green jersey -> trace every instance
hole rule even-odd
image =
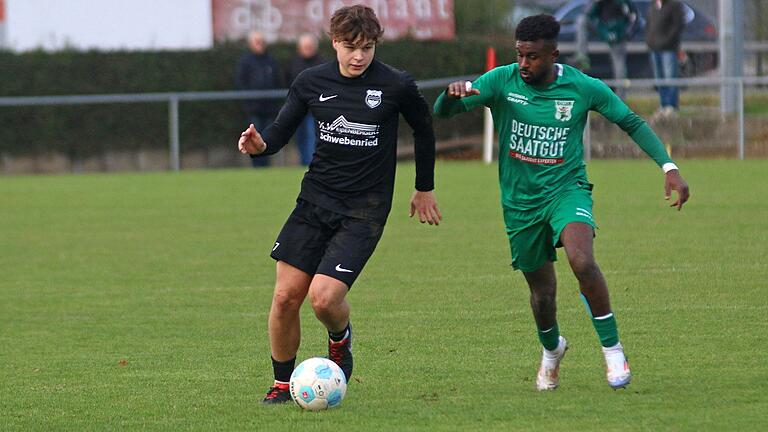
[[[642,118],[638,116],[600,80],[589,77],[573,67],[556,63],[556,78],[552,83],[538,87],[525,83],[520,76],[518,63],[494,68],[472,83],[481,93],[459,99],[441,94],[435,104],[434,111],[437,117],[448,117],[483,105],[490,108],[499,140],[499,176],[503,206],[520,210],[539,208],[560,193],[588,183],[583,156],[583,143],[582,138],[588,111],[595,110],[623,129],[659,166],[672,161],[658,138]]]

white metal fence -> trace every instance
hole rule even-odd
[[[746,86],[768,85],[768,77],[716,77],[712,78],[691,78],[663,79],[605,80],[606,84],[611,86],[628,90],[637,89],[652,89],[659,86],[679,86],[691,88],[720,87],[721,93],[726,90],[726,86],[732,86],[736,91],[737,98],[735,115],[736,115],[738,134],[737,143],[739,159],[744,159],[745,129],[744,115],[745,101],[744,94]],[[587,146],[586,155],[590,154],[591,145],[590,140],[585,140],[585,146]],[[723,114],[731,114],[724,111]]]
[[[0,107],[97,104],[165,102],[168,106],[168,137],[169,169],[178,171],[181,167],[180,158],[181,146],[179,138],[179,103],[183,101],[203,101],[283,98],[287,93],[286,88],[277,90],[200,92],[180,92],[158,93],[51,96],[17,97],[0,97]],[[613,80],[604,81],[609,85],[626,89],[630,91],[637,89],[651,90],[657,86],[710,87],[735,86],[738,100],[736,113],[738,136],[738,158],[744,159],[744,92],[745,86],[768,86],[768,77],[739,77],[737,78],[690,78],[657,80],[653,79]],[[456,80],[472,79],[476,76],[459,76],[428,80],[424,80],[417,83],[422,90],[439,89]],[[585,156],[588,157],[592,154],[590,134],[586,133]],[[485,160],[490,161],[490,155],[486,154]]]
[[[200,101],[284,98],[287,94],[287,89],[270,90],[235,91],[197,92],[179,92],[157,93],[83,95],[14,97],[0,97],[0,107],[42,106],[96,104],[165,102],[168,106],[169,154],[169,169],[176,171],[181,167],[180,160],[179,103],[183,101]],[[471,79],[475,76],[461,76],[421,81],[417,83],[421,89],[433,89],[447,86],[451,81],[466,79]]]

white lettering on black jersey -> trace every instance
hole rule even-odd
[[[406,73],[374,60],[362,76],[355,78],[347,78],[341,75],[336,60],[306,70],[299,75],[291,86],[285,103],[273,124],[262,133],[268,148],[264,155],[274,154],[286,145],[300,123],[309,111],[316,120],[316,152],[302,183],[300,198],[327,209],[349,216],[385,222],[391,207],[396,161],[398,120],[401,113],[413,130],[416,165],[416,190],[431,191],[434,186],[435,141],[430,109],[411,77]]]
[[[319,139],[322,141],[335,144],[358,146],[374,146],[378,145],[378,137],[379,125],[372,125],[350,122],[342,115],[331,123],[322,122],[322,121],[316,123],[319,130]]]

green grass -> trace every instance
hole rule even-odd
[[[292,208],[302,174],[298,169],[1,178],[0,192],[0,430],[368,430],[758,430],[768,421],[768,373],[764,353],[768,342],[768,161],[684,161],[681,168],[692,188],[692,201],[679,213],[665,206],[660,172],[650,161],[597,161],[588,166],[595,188],[595,215],[600,225],[595,252],[609,283],[623,341],[636,378],[625,391],[613,391],[606,385],[598,342],[577,295],[577,286],[563,259],[559,263],[559,324],[572,346],[561,368],[561,389],[546,394],[535,392],[533,380],[540,354],[522,275],[512,271],[498,203],[496,168],[473,163],[437,162],[437,194],[445,219],[439,227],[427,227],[407,218],[407,204],[413,182],[413,165],[400,166],[393,211],[378,249],[349,295],[356,334],[355,376],[341,409],[310,414],[293,406],[263,407],[258,403],[271,381],[266,322],[274,279],[274,262],[267,256],[276,234]],[[325,333],[305,304],[300,359],[325,353]]]

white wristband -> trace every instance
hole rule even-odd
[[[666,173],[672,170],[678,170],[679,168],[674,163],[670,162],[663,164],[662,169],[664,173]]]
[[[465,88],[466,92],[468,92],[472,90],[472,82],[470,81],[465,81]]]

